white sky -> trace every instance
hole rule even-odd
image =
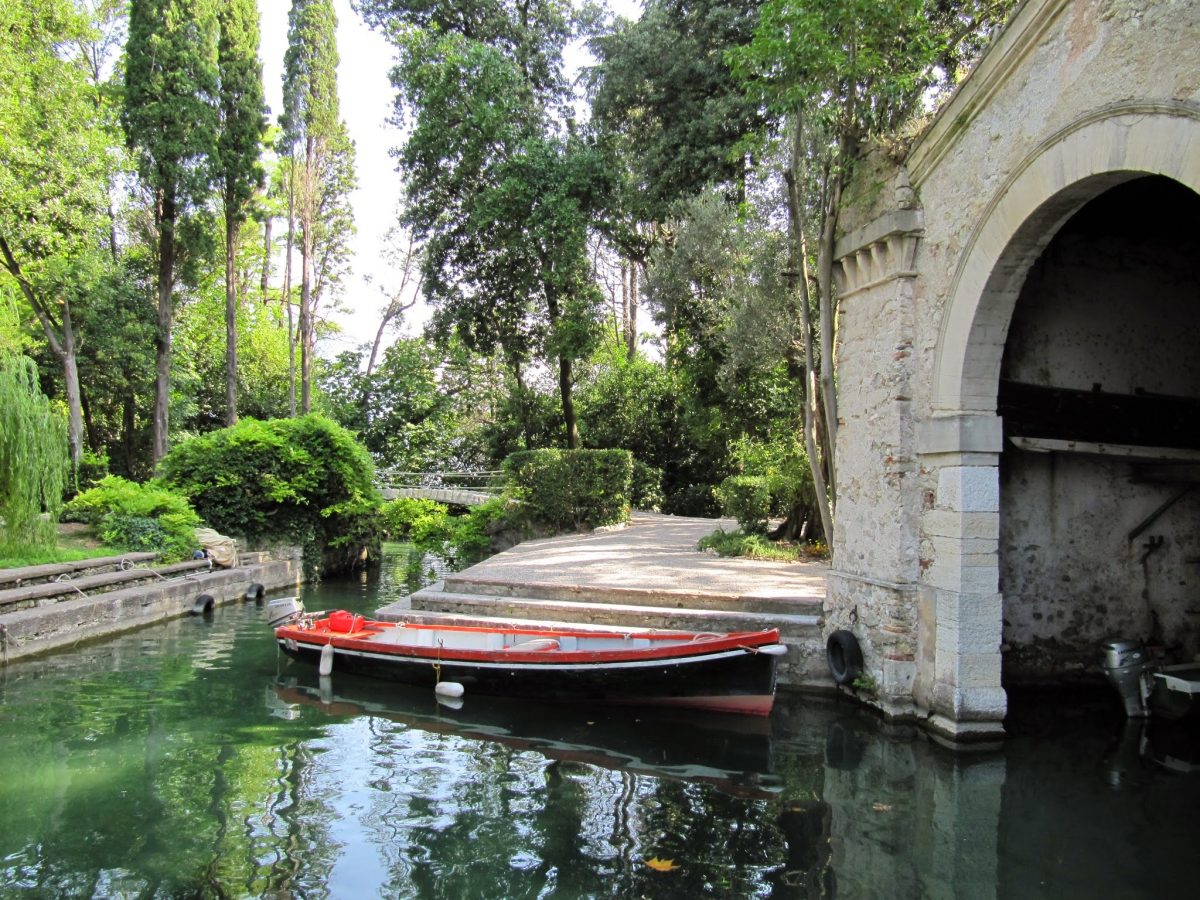
[[[393,64],[393,50],[380,34],[369,29],[351,8],[349,0],[333,0],[339,24],[337,35],[340,60],[338,80],[342,116],[356,145],[358,187],[352,197],[357,233],[352,245],[352,273],[342,292],[346,311],[334,316],[344,333],[323,343],[320,352],[328,357],[373,340],[386,301],[382,289],[394,288],[394,279],[380,258],[384,234],[395,220],[402,186],[389,150],[400,143],[399,131],[388,123],[395,95],[387,76]],[[261,41],[265,88],[270,121],[275,124],[281,107],[283,57],[287,42],[287,22],[292,0],[259,0]],[[420,303],[408,312],[403,334],[416,334],[429,316]],[[629,18],[640,17],[641,0],[609,0],[609,6]]]

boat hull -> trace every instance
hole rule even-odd
[[[771,711],[776,683],[776,654],[759,651],[777,641],[777,631],[759,634],[757,644],[744,643],[740,646],[730,639],[711,641],[711,650],[699,646],[667,656],[661,647],[643,655],[604,653],[588,660],[582,653],[473,653],[469,659],[455,658],[451,651],[395,646],[282,627],[276,634],[282,652],[303,662],[319,665],[325,644],[333,645],[332,671],[433,687],[439,682],[459,682],[467,695],[480,694],[566,703],[607,704],[677,707],[766,716]]]

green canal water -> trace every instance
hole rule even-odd
[[[1200,747],[1191,731],[1123,725],[1108,697],[1014,699],[1013,734],[1000,751],[956,755],[911,728],[886,724],[846,703],[783,696],[770,720],[554,709],[468,695],[458,710],[439,705],[430,691],[389,687],[341,676],[323,684],[314,672],[278,657],[260,605],[240,603],[219,608],[210,619],[181,619],[49,657],[15,664],[0,672],[0,897],[337,897],[536,898],[616,897],[1073,898],[1194,897],[1200,790]],[[305,595],[307,607],[371,611],[404,591],[404,562],[396,559],[372,579],[326,583]]]

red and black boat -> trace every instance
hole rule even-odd
[[[560,702],[666,706],[758,715],[769,715],[774,699],[777,660],[786,650],[776,629],[754,632],[702,633],[651,630],[537,629],[427,624],[378,621],[344,611],[306,614],[300,606],[289,614],[272,618],[279,647],[289,656],[319,665],[323,671],[345,672],[431,686],[460,684],[463,692]]]

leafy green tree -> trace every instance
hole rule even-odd
[[[84,445],[82,403],[78,364],[78,305],[86,300],[103,264],[97,253],[106,210],[107,135],[103,127],[104,101],[68,48],[86,42],[91,34],[88,21],[68,0],[13,0],[0,11],[0,150],[0,265],[18,288],[40,324],[46,340],[62,371],[68,410],[71,461],[78,466]]]
[[[251,200],[264,181],[260,163],[261,141],[266,129],[261,63],[258,57],[259,41],[257,0],[227,0],[218,11],[220,34],[218,46],[219,93],[217,98],[219,115],[215,172],[219,187],[225,224],[226,424],[231,425],[237,421],[237,309],[236,257],[241,226],[245,223]]]
[[[977,52],[991,26],[1005,19],[1013,0],[964,0],[766,0],[752,42],[728,52],[736,74],[745,82],[750,96],[769,108],[787,145],[784,179],[788,198],[789,265],[799,296],[807,384],[804,433],[825,535],[830,536],[836,506],[834,460],[837,435],[837,402],[834,367],[836,299],[832,273],[842,194],[856,160],[868,139],[895,131],[918,111],[924,95],[958,78],[964,62]]]
[[[600,131],[620,143],[629,167],[629,181],[622,201],[636,222],[663,222],[673,202],[695,195],[709,185],[725,186],[734,197],[740,195],[747,170],[747,159],[739,146],[746,136],[760,131],[766,123],[760,105],[748,96],[725,62],[725,52],[748,43],[754,34],[759,0],[648,0],[638,22],[622,22],[591,39],[590,45],[599,62],[589,73],[592,115]]]
[[[200,234],[182,226],[190,209],[208,199],[211,185],[211,165],[218,130],[216,97],[220,86],[217,59],[218,29],[216,0],[131,0],[129,33],[125,62],[125,90],[122,120],[139,175],[150,192],[157,243],[156,302],[158,313],[156,343],[156,372],[152,454],[156,463],[168,452],[171,340],[179,250],[196,242]]]
[[[587,355],[596,338],[602,297],[592,277],[587,237],[607,174],[602,157],[576,137],[556,134],[527,77],[502,51],[456,36],[413,31],[402,41],[398,84],[409,107],[416,111],[411,134],[400,156],[409,184],[408,220],[418,238],[425,240],[425,294],[437,307],[443,332],[456,329],[470,348],[488,353],[500,346],[515,367],[539,357],[556,368],[567,446],[578,447],[580,441],[572,394],[574,361]]]
[[[285,55],[285,65],[281,147],[289,160],[299,225],[302,264],[300,305],[301,411],[307,413],[312,407],[312,366],[317,308],[324,292],[333,292],[344,271],[349,254],[348,241],[353,232],[353,219],[348,198],[355,185],[354,146],[340,117],[336,75],[337,66],[336,21],[332,0],[293,0],[289,18],[288,48]]]
[[[489,46],[515,65],[525,82],[540,101],[552,105],[561,102],[566,88],[561,65],[563,51],[574,36],[571,4],[562,0],[357,0],[356,5],[368,24],[382,28],[393,42],[401,43],[405,31],[413,29],[444,35],[457,35],[469,41]]]

